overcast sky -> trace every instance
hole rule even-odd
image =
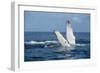
[[[74,32],[90,32],[90,14],[75,13],[66,13],[52,12],[40,12],[28,11],[24,11],[24,26],[25,24],[24,29],[25,27],[24,31],[31,32],[29,31],[34,32],[54,32],[52,31],[57,30],[61,32],[65,32],[66,30],[66,20],[70,20],[71,21]]]

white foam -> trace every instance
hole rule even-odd
[[[88,44],[86,44],[75,44],[75,46],[84,46]]]
[[[49,44],[54,43],[52,44],[57,44],[59,42],[55,41],[39,41],[41,42],[35,41],[28,41],[30,42],[25,42],[25,44],[32,44],[30,45],[34,44],[32,45],[37,44],[47,44],[48,43]]]
[[[56,41],[45,41],[45,43],[59,43]]]
[[[25,44],[32,44],[30,45],[35,44],[46,44],[44,42],[40,42],[34,41],[28,41],[30,42],[25,42]]]

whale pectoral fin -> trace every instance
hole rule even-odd
[[[56,31],[55,32],[55,33],[60,44],[64,47],[69,47],[70,46],[67,41],[60,32]]]
[[[66,28],[66,38],[69,43],[70,44],[75,45],[76,41],[75,43],[75,36],[73,31],[71,22],[68,20]]]

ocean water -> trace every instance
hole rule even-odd
[[[58,41],[55,34],[53,33],[55,32],[24,32],[24,60],[25,62],[34,61],[41,61],[56,60],[70,60],[85,59],[90,59],[90,33],[88,32],[76,32],[74,33],[76,38],[76,46],[68,48],[63,48]],[[65,32],[62,32],[62,33],[65,38]]]

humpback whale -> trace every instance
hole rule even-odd
[[[66,38],[63,37],[63,36],[59,31],[55,31],[56,36],[60,44],[64,47],[70,47],[74,45],[75,45],[75,38],[72,27],[71,23],[68,19],[66,26]]]

